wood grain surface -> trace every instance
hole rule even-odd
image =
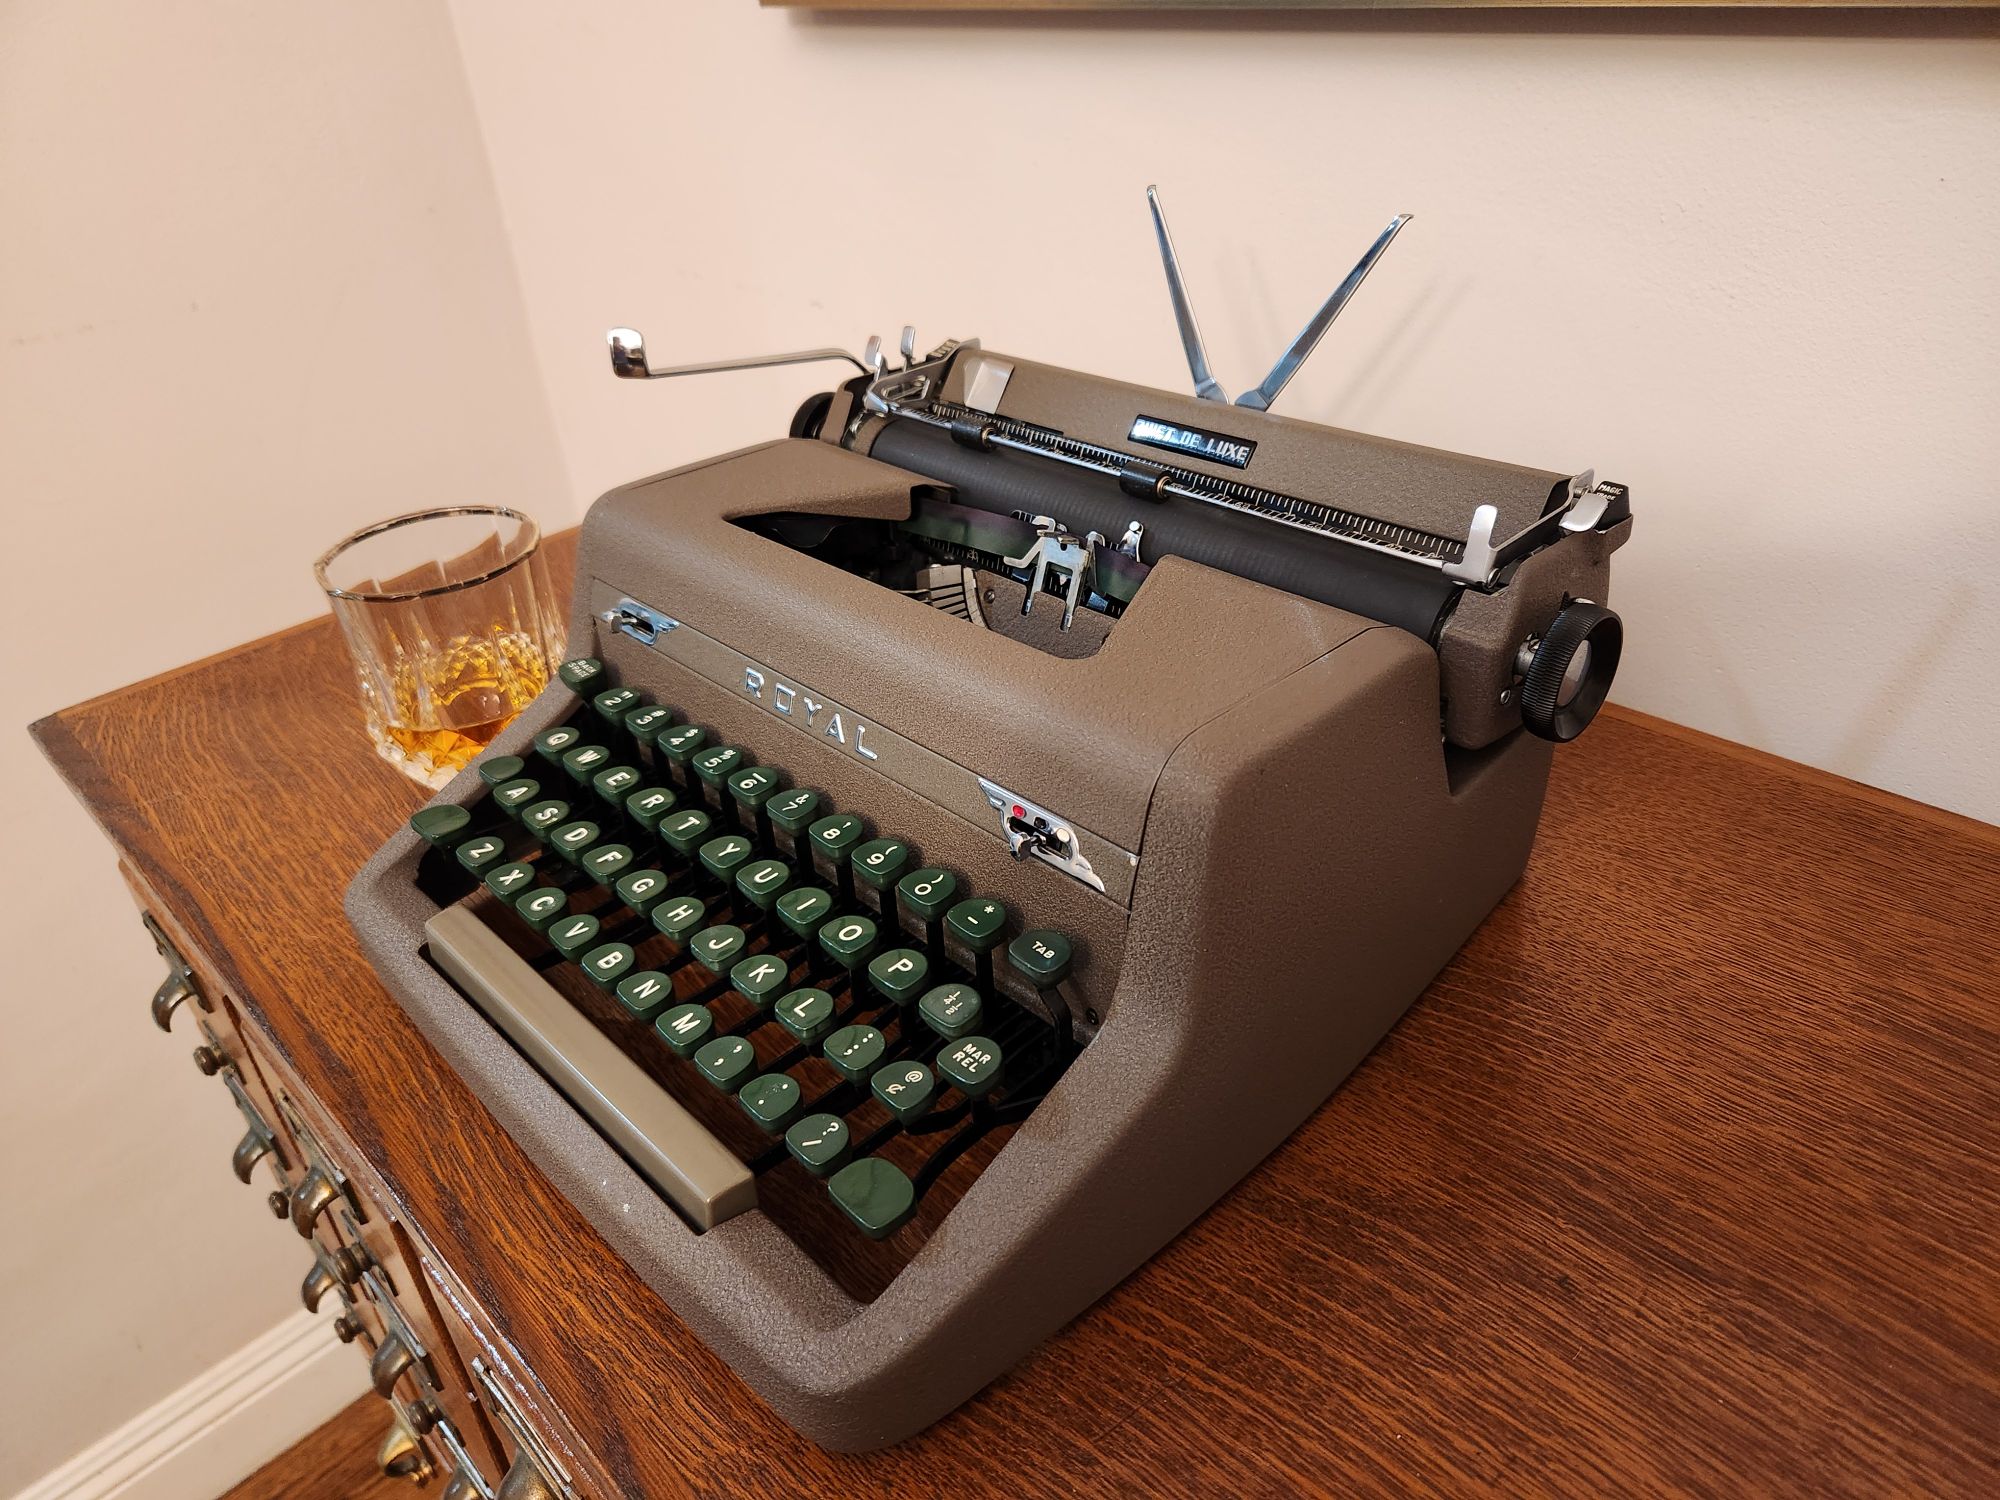
[[[339,905],[348,876],[423,796],[369,750],[335,630],[320,621],[43,720],[34,733],[121,851],[180,915],[605,1465],[631,1494],[1277,1495],[1310,1494],[2000,1494],[2000,836],[1995,830],[1629,713],[1613,712],[1559,756],[1540,841],[1526,878],[1374,1056],[1277,1154],[1139,1273],[982,1396],[919,1438],[873,1456],[821,1453],[780,1424],[595,1235],[427,1045],[361,960]],[[146,1025],[139,995],[115,1024]]]
[[[376,1467],[375,1451],[383,1436],[386,1409],[381,1401],[371,1395],[358,1400],[224,1494],[219,1500],[406,1500],[413,1492],[409,1480],[383,1476]]]

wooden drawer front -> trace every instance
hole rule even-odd
[[[431,1487],[449,1500],[492,1500],[520,1445],[499,1435],[462,1349],[477,1342],[461,1329],[448,1334],[396,1200],[332,1115],[303,1085],[187,928],[128,867],[120,868],[168,970],[150,1006],[155,1025],[193,1040],[195,1067],[228,1089],[244,1117],[245,1130],[230,1167],[246,1185],[264,1185],[271,1212],[284,1231],[302,1238],[300,1300],[309,1311],[331,1311],[333,1336],[354,1346],[368,1363],[370,1384],[384,1400],[386,1433],[376,1457],[385,1471]]]

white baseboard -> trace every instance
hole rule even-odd
[[[19,1493],[20,1500],[213,1500],[367,1392],[366,1368],[356,1351],[335,1341],[328,1318],[299,1311]]]

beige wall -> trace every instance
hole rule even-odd
[[[1185,382],[1143,211],[1142,186],[1160,183],[1224,385],[1246,387],[1394,210],[1418,215],[1281,406],[1285,412],[1551,468],[1596,470],[1634,485],[1639,526],[1617,569],[1630,644],[1618,696],[1630,704],[1988,819],[2000,819],[1996,779],[2000,429],[2000,49],[1991,22],[1916,17],[1544,16],[827,21],[730,2],[596,5],[585,12],[456,0],[452,8],[571,474],[579,494],[778,431],[813,373],[725,377],[670,387],[615,384],[605,372],[602,330],[630,321],[666,361],[862,339],[914,320],[925,339],[979,334],[992,347],[1176,388]]]
[[[446,15],[437,4],[65,3],[0,3],[0,498],[8,539],[4,570],[6,858],[0,865],[0,1006],[0,1331],[0,1495],[11,1493],[284,1317],[306,1263],[298,1240],[230,1177],[226,1159],[240,1128],[222,1090],[190,1067],[187,1018],[170,1041],[143,1014],[160,969],[116,877],[110,850],[34,753],[23,730],[29,718],[318,612],[310,558],[358,522],[440,498],[500,498],[562,520],[572,509]]]

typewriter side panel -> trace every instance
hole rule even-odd
[[[866,1448],[897,1440],[950,1411],[1117,1284],[1262,1161],[1358,1066],[1519,877],[1532,842],[1553,747],[1519,733],[1450,783],[1436,733],[1436,659],[1400,631],[1373,628],[1225,716],[1192,730],[1158,786],[1119,986],[1101,1032],[891,1289],[821,1352],[829,1364],[806,1388],[843,1387],[837,1410],[787,1389],[806,1372],[778,1369],[758,1385],[787,1418],[829,1447]]]

